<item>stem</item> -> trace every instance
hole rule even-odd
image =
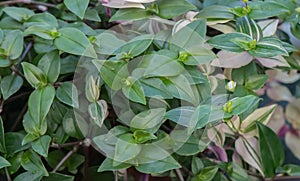
[[[26,56],[29,52],[33,46],[33,41],[30,41],[26,47],[23,53],[20,58],[16,67],[16,69],[19,69],[20,66],[22,61],[24,60]]]
[[[12,180],[8,171],[7,167],[5,167],[5,170],[7,181],[12,181]]]
[[[114,171],[115,175],[115,181],[116,181],[120,180],[118,178],[118,171]]]
[[[75,151],[76,153],[79,147],[79,145],[75,145],[72,150],[70,150],[67,154],[66,156],[65,154],[65,156],[57,165],[53,170],[52,173],[54,173],[63,165],[66,160],[67,162],[67,159],[71,157],[73,153],[74,155]]]
[[[67,147],[74,146],[78,145],[79,146],[83,144],[83,141],[76,141],[78,142],[73,142],[61,144],[52,143],[51,146],[51,147],[60,149],[61,148]]]
[[[124,179],[122,180],[127,181],[128,181],[128,176],[127,169],[125,169],[124,172]]]
[[[84,147],[84,151],[85,161],[83,167],[83,174],[84,178],[83,180],[87,181],[89,180],[88,175],[89,160],[89,147]]]
[[[13,65],[11,65],[10,68],[13,72],[14,73],[20,76],[20,78],[21,76],[23,80],[26,80],[25,76]]]
[[[8,1],[0,2],[0,6],[11,5],[20,3],[25,4],[41,5],[44,6],[53,8],[57,8],[56,5],[42,2],[38,2],[31,0],[12,0]]]
[[[184,181],[184,178],[180,170],[181,169],[176,168],[178,169],[175,169],[175,171],[178,176],[180,181]]]
[[[266,181],[274,181],[275,180],[280,181],[284,181],[288,180],[293,181],[291,180],[298,181],[300,180],[300,176],[277,176],[273,178],[266,179]]]
[[[183,171],[185,171],[188,175],[193,176],[195,175],[187,168],[188,167],[182,166]]]
[[[149,181],[149,174],[145,174],[144,177],[143,181]]]
[[[247,170],[247,172],[246,170],[247,174],[258,178],[261,179],[263,179],[263,175],[262,177],[261,175]]]
[[[5,101],[3,99],[2,101],[0,100],[1,101],[0,106],[0,112],[1,114],[3,110],[3,106]]]

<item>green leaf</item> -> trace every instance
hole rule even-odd
[[[170,49],[173,50],[189,50],[191,47],[203,44],[205,40],[206,34],[206,20],[200,19],[192,22],[182,28],[172,36],[170,43]]]
[[[135,130],[133,134],[133,135],[135,142],[139,144],[144,143],[150,140],[156,139],[157,137],[152,133],[147,132],[142,130]]]
[[[84,19],[97,22],[101,22],[101,19],[99,15],[97,10],[95,9],[90,9],[92,8],[88,9],[87,9],[85,13]]]
[[[144,91],[145,96],[148,97],[160,97],[165,99],[169,99],[173,98],[172,95],[170,95],[167,89],[167,88],[159,78],[150,78],[148,79],[141,79],[140,82]]]
[[[54,150],[56,151],[52,151],[49,153],[47,158],[45,158],[49,166],[54,169],[60,161],[64,158],[65,154],[62,150]],[[66,167],[67,162],[64,162],[60,167],[58,170],[59,171],[64,170]]]
[[[55,39],[54,42],[55,47],[60,50],[68,53],[76,55],[85,56],[93,58],[96,58],[97,56],[93,47],[89,40],[85,35],[84,33],[79,30],[75,28],[70,28],[66,27],[68,28],[63,28],[58,31],[60,35],[60,36]]]
[[[131,129],[136,130],[136,129],[141,130],[146,130],[147,132],[154,133],[158,130],[160,126],[164,121],[165,109],[163,108],[155,108],[157,109],[152,109],[145,111],[142,112],[138,114],[131,120],[130,125]]]
[[[129,168],[131,166],[130,164],[122,163],[121,163],[116,166],[113,165],[114,162],[117,162],[109,158],[106,158],[102,163],[98,169],[97,172],[109,171],[113,171],[125,169]]]
[[[28,171],[26,172],[25,172],[17,176],[14,180],[15,181],[40,181],[42,179],[43,175],[43,173],[41,172],[34,172]]]
[[[95,48],[96,52],[100,54],[111,55],[115,53],[118,48],[122,46],[126,43],[125,41],[118,38],[117,38],[115,34],[108,32],[104,31],[106,32],[104,32],[97,36],[95,41],[94,44],[96,44]],[[106,43],[103,43],[104,42]]]
[[[69,138],[69,135],[64,131],[63,126],[63,125],[59,126],[58,126],[57,130],[56,130],[54,138],[56,143],[61,144],[65,143]]]
[[[96,136],[93,140],[95,144],[95,148],[98,149],[99,149],[105,153],[107,158],[114,158],[115,148],[115,146],[119,136],[129,132],[129,129],[123,126],[116,126],[111,129],[110,129],[108,133],[104,135]]]
[[[33,11],[26,8],[16,7],[5,7],[2,11],[4,12],[12,18],[20,22],[27,20],[33,15],[34,15],[34,12]]]
[[[207,125],[209,121],[212,113],[212,105],[199,105],[195,110],[191,117],[191,119],[188,124],[188,132],[189,134],[193,132],[194,130],[202,128]]]
[[[187,131],[189,130],[173,130],[170,135],[171,138],[174,143],[173,150],[175,152],[179,155],[186,156],[190,156],[195,155],[200,152],[205,150],[207,146],[207,144],[203,144],[203,142],[199,139],[202,137],[196,134],[191,134]]]
[[[191,169],[193,173],[194,174],[196,175],[197,174],[204,168],[204,164],[203,163],[199,157],[193,157],[192,160]]]
[[[8,155],[13,155],[13,154],[24,150],[29,148],[30,145],[22,145],[22,141],[25,136],[25,134],[24,133],[14,132],[9,132],[5,133],[5,138],[6,148]]]
[[[241,84],[241,85],[245,84],[248,79],[252,76],[257,75],[257,68],[255,63],[253,62],[247,65],[237,69],[233,69],[231,73],[232,73],[232,77],[234,77],[234,81],[238,83],[236,84]]]
[[[100,73],[101,77],[105,82],[110,87],[114,90],[118,90],[122,88],[124,84],[123,82],[129,75],[126,64],[124,61],[119,61],[101,60],[93,60],[94,65],[95,65]]]
[[[0,68],[4,67],[2,68],[9,67],[11,64],[11,62],[7,57],[3,56],[0,55]]]
[[[124,134],[119,137],[116,143],[115,148],[114,161],[113,166],[116,166],[121,163],[125,163],[130,160],[134,158],[140,153],[141,149],[141,145],[136,144],[131,141],[133,138],[132,139],[132,134]]]
[[[70,136],[78,139],[82,139],[83,137],[87,135],[89,129],[88,125],[84,119],[81,115],[73,110],[69,110],[65,115],[63,119],[63,127],[65,132]]]
[[[249,3],[250,10],[249,16],[254,19],[264,19],[275,16],[279,16],[285,14],[289,14],[290,12],[290,10],[276,2],[277,1],[267,1],[269,2],[264,1],[264,2],[257,1],[253,3]],[[288,1],[285,2],[288,3]]]
[[[22,32],[19,30],[13,30],[11,31],[10,31],[6,34],[5,35],[4,39],[1,45],[1,48],[5,49],[4,50],[5,55],[9,57],[9,59],[13,60],[18,58],[22,54],[24,41],[23,38]]]
[[[144,35],[138,36],[132,39],[128,42],[115,51],[114,54],[121,54],[120,57],[121,58],[122,58],[124,53],[126,53],[128,56],[133,57],[137,56],[144,52],[151,44],[153,40],[154,36],[150,34],[146,34]]]
[[[255,107],[257,107],[258,103],[260,100],[259,98],[253,95],[247,95],[249,96],[242,97],[238,97],[231,100],[228,102],[231,102],[231,110],[233,111],[225,111],[225,119],[228,118],[232,117],[234,115],[239,115],[245,112],[254,108]],[[228,105],[228,103],[225,104]]]
[[[70,23],[65,26],[66,27],[75,28],[80,31],[84,33],[85,35],[90,36],[89,39],[92,44],[94,40],[93,41],[93,36],[96,36],[97,34],[97,32],[92,28],[88,25],[83,22],[79,22],[81,21],[78,22]]]
[[[116,21],[123,20],[121,21],[135,20],[139,20],[146,19],[150,17],[151,17],[151,13],[148,12],[144,9],[131,8],[127,8],[125,9],[120,9],[111,17],[109,21],[111,22]]]
[[[28,171],[33,172],[38,172],[42,173],[43,176],[47,176],[49,175],[43,164],[43,163],[38,155],[32,151],[28,150],[23,154],[21,163],[23,168]]]
[[[191,10],[195,10],[197,8],[189,2],[185,0],[174,0],[170,1],[166,0],[162,0],[157,3],[158,7],[158,15],[162,17],[162,18],[169,19],[180,15]]]
[[[196,101],[194,93],[190,84],[187,78],[183,75],[178,75],[180,76],[173,77],[169,77],[163,80],[164,83],[167,87],[170,93],[175,97],[180,99],[185,100],[191,103],[196,104],[195,100]]]
[[[33,121],[33,120],[29,112],[30,111],[27,111],[24,116],[23,119],[23,124],[24,130],[28,133],[36,136],[37,138],[39,135],[40,126],[38,122]]]
[[[25,145],[32,142],[36,140],[40,137],[39,134],[33,133],[28,133],[24,138],[22,142],[22,145]]]
[[[196,18],[203,18],[208,20],[209,21],[210,19],[213,20],[223,19],[228,20],[232,20],[234,19],[234,15],[231,12],[230,7],[226,6],[216,5],[211,5],[213,6],[206,7],[201,10],[196,16]]]
[[[64,0],[64,3],[69,10],[76,15],[81,19],[83,19],[85,14],[85,12],[88,6],[89,2],[89,0]]]
[[[72,181],[74,180],[74,176],[67,175],[58,173],[49,173],[49,176],[48,177],[44,177],[43,180],[44,181],[58,181],[56,180],[65,181]]]
[[[237,32],[235,33],[230,33],[218,35],[213,37],[207,41],[207,43],[216,48],[233,52],[243,52],[244,50],[244,48],[242,48],[238,45],[235,42],[235,40],[243,41],[247,42],[251,42],[252,40],[252,38],[248,35],[243,33],[239,33]]]
[[[142,150],[138,156],[138,165],[134,167],[140,172],[149,174],[154,173],[161,173],[178,168],[182,167],[181,166],[167,151],[162,149],[162,148],[155,144],[151,144],[149,145],[145,144],[144,146],[143,144]]]
[[[292,34],[299,39],[300,37],[300,24],[298,23],[294,24],[293,23],[290,29]]]
[[[61,101],[61,102],[66,104],[70,106],[75,108],[79,108],[78,96],[78,92],[76,86],[71,82],[63,82],[59,87],[56,92],[56,98]]]
[[[123,94],[130,100],[134,102],[140,103],[146,105],[146,100],[145,96],[144,91],[139,81],[137,80],[133,80],[133,78],[131,77],[129,77],[125,80],[133,83],[129,83],[131,84],[127,86],[128,85],[123,86],[122,89]]]
[[[45,121],[46,115],[47,115],[49,111],[55,96],[55,90],[53,86],[47,86],[42,89],[38,89],[33,92],[30,96],[28,102],[28,109],[33,121],[41,127]],[[40,130],[39,129],[41,135],[45,134],[44,133],[44,131]]]
[[[197,67],[198,66],[185,66],[186,72],[185,71],[186,75],[185,76],[189,79],[192,84],[201,84],[208,83],[209,80],[208,79]]]
[[[178,53],[182,56],[179,56],[178,61],[180,61],[184,63],[186,65],[198,65],[207,63],[217,58],[217,56],[210,50],[196,44],[194,47],[186,49],[186,51],[182,51]]]
[[[195,111],[195,107],[187,106],[182,106],[184,107],[179,107],[171,110],[166,113],[165,118],[170,120],[174,122],[183,126],[188,127],[190,121]]]
[[[4,38],[4,33],[2,29],[0,29],[0,44],[1,44]]]
[[[261,156],[261,161],[263,169],[264,174],[265,173],[266,177],[273,177],[275,174],[276,168],[282,165],[284,161],[284,150],[281,142],[277,135],[269,128],[261,123],[257,121],[257,127],[259,139],[259,148]]]
[[[26,36],[24,37],[31,35],[35,35],[41,38],[48,40],[53,40],[55,38],[52,34],[51,36],[51,32],[55,32],[57,30],[51,26],[47,25],[34,25],[29,27],[24,31],[23,35]]]
[[[184,71],[184,67],[178,62],[169,56],[167,55],[163,55],[156,53],[155,54],[145,55],[141,61],[139,65],[139,68],[144,68],[145,70],[144,74],[142,75],[148,78],[151,77],[161,77],[172,76],[176,76],[180,74]]]
[[[13,174],[17,172],[21,166],[21,161],[23,153],[24,152],[19,152],[19,153],[14,155],[14,156],[7,159],[11,164],[11,166],[7,168],[9,173],[12,175]]]
[[[22,23],[21,23],[10,17],[3,17],[0,22],[0,28],[5,29],[21,29],[23,28]]]
[[[252,90],[256,90],[262,87],[263,86],[264,86],[268,79],[268,76],[266,75],[253,75],[249,77],[248,77],[247,81],[246,79],[245,87]]]
[[[283,168],[285,172],[283,172],[291,176],[300,176],[300,166],[298,165],[291,164],[287,164],[286,166],[285,164]]]
[[[47,78],[43,71],[37,67],[32,64],[26,62],[22,62],[22,66],[24,73],[24,75],[26,79],[32,87],[37,88],[35,89],[43,87],[47,85]]]
[[[209,181],[213,180],[213,179],[217,173],[218,171],[218,167],[214,166],[211,166],[203,168],[199,174],[197,176],[197,180]]]
[[[78,170],[78,168],[83,162],[84,164],[85,158],[83,155],[77,154],[76,153],[71,156],[70,157],[67,161],[66,167],[67,166],[69,172],[73,174],[76,174]]]
[[[50,52],[56,49],[53,45],[53,41],[52,40],[48,40],[35,36],[34,39],[34,49],[37,53],[41,54]]]
[[[41,137],[37,140],[32,143],[32,149],[39,154],[44,157],[47,157],[48,156],[48,152],[50,145],[51,141],[51,137],[47,135],[45,135]]]
[[[4,129],[2,117],[0,115],[0,152],[2,153],[6,153],[6,149],[5,138],[4,131],[5,131]]]
[[[104,121],[107,115],[107,111],[108,107],[106,102],[102,100],[95,102],[90,104],[88,107],[89,114],[93,123],[100,127],[102,127]]]
[[[2,168],[11,166],[11,165],[4,157],[0,156],[0,169],[2,169]]]
[[[23,80],[20,76],[13,74],[14,75],[9,75],[4,77],[1,81],[1,92],[5,100],[8,99],[8,98],[19,90],[23,84]]]
[[[79,60],[74,56],[72,55],[68,55],[70,56],[67,56],[61,59],[60,63],[61,65],[59,66],[61,66],[60,70],[60,74],[63,74],[74,73],[75,71]]]
[[[38,66],[45,74],[49,83],[53,83],[56,82],[59,76],[60,72],[60,59],[59,52],[57,51],[53,51],[48,53],[47,53],[43,56],[42,57],[39,61]]]
[[[278,55],[281,55],[288,56],[288,52],[287,51],[284,47],[282,43],[279,39],[272,37],[266,37],[262,39],[256,44],[256,48],[252,50],[249,51],[250,54],[256,57],[274,57]]]
[[[241,166],[234,162],[227,164],[227,169],[228,169],[227,171],[229,174],[230,179],[234,180],[232,181],[248,180],[250,179],[247,173]]]
[[[244,119],[243,118],[242,124],[241,124],[239,129],[244,133],[247,133],[247,135],[257,135],[256,128],[256,123],[259,122],[266,125],[269,121],[270,120],[273,113],[275,111],[276,105],[269,105],[271,106],[262,107],[257,109],[252,113]]]
[[[260,26],[257,25],[254,20],[248,17],[249,16],[243,16],[245,17],[240,17],[238,18],[236,23],[237,25],[237,31],[243,33],[244,33],[250,36],[251,38],[257,40],[255,41],[259,41],[262,37],[263,38],[262,30],[261,30]]]
[[[37,25],[50,26],[54,27],[58,27],[58,22],[56,18],[56,17],[51,14],[47,12],[42,12],[44,13],[38,13],[33,15],[28,19],[27,19],[25,23],[24,21],[24,26],[28,27],[30,26]]]

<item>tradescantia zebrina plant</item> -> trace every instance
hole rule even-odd
[[[300,0],[242,0],[100,0],[10,0],[0,2],[0,157],[0,180],[32,181],[37,180],[152,180],[189,180],[193,181],[212,180],[275,180],[298,179],[300,172],[299,160],[300,156],[299,107],[299,54],[299,14]]]

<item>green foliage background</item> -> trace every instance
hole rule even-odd
[[[0,1],[0,165],[1,179],[21,181],[46,180],[148,180],[152,177],[175,180],[250,180],[299,178],[300,166],[286,162],[282,139],[294,156],[300,159],[299,136],[300,101],[298,87],[294,95],[284,86],[300,79],[299,49],[298,44],[300,36],[300,0],[294,0],[221,0],[113,0],[109,1],[83,0],[18,0]],[[287,104],[283,108],[274,104],[279,103]],[[271,105],[264,105],[269,97]]]

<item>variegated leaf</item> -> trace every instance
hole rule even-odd
[[[251,37],[257,41],[259,41],[262,37],[262,31],[260,27],[258,26],[254,20],[246,16],[238,18],[236,23],[237,25],[237,31],[250,35]]]

